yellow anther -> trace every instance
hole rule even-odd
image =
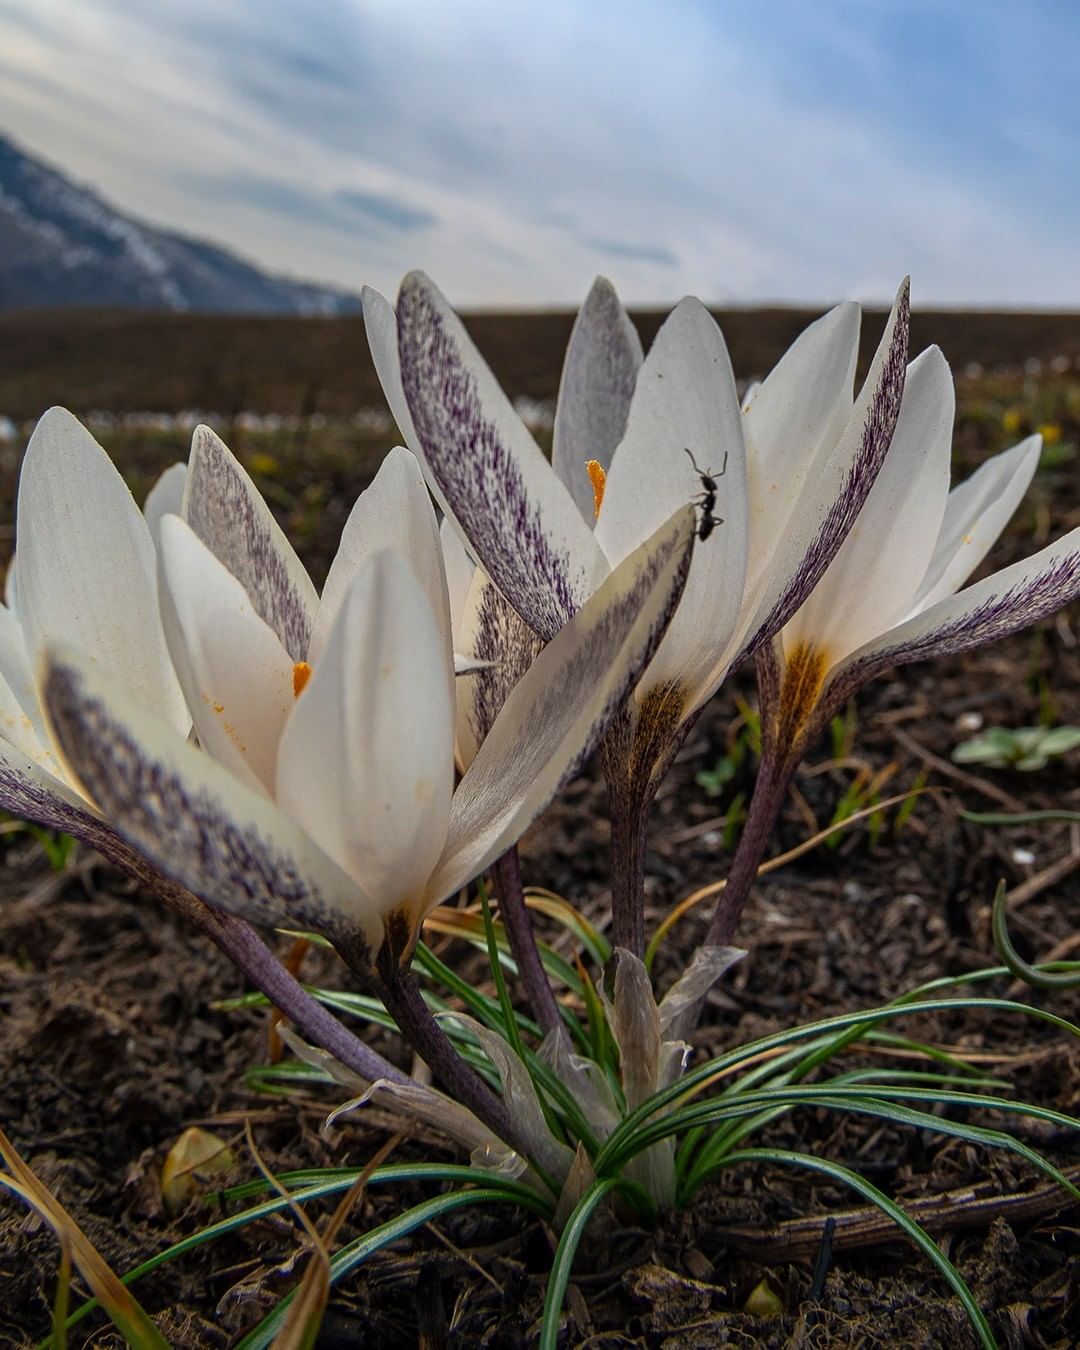
[[[606,471],[597,459],[589,459],[586,463],[586,468],[593,491],[594,499],[594,518],[598,519],[600,512],[606,484]]]
[[[306,686],[312,673],[311,665],[305,661],[295,663],[293,670],[293,683],[294,697],[298,698]]]

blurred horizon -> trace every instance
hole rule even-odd
[[[357,292],[366,283],[392,295],[403,272],[422,266],[460,307],[489,310],[574,308],[598,272],[610,276],[629,305],[661,308],[689,291],[719,306],[793,305],[820,308],[846,296],[884,305],[909,271],[920,307],[1080,309],[1076,229],[1080,182],[1069,170],[1080,123],[1073,73],[1080,62],[1080,9],[1063,0],[1034,0],[1022,9],[1004,0],[819,0],[725,0],[515,3],[360,0],[159,0],[150,8],[129,0],[0,0],[0,133],[140,220],[217,243],[268,270]]]

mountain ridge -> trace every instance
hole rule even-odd
[[[180,232],[149,225],[113,206],[105,197],[20,148],[12,139],[0,132],[0,310],[44,306],[114,306],[161,311],[229,314],[332,315],[360,312],[360,298],[341,290],[270,273],[226,248]]]

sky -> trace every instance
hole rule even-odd
[[[356,290],[366,282],[392,295],[404,271],[422,266],[460,306],[570,305],[580,301],[597,272],[610,276],[630,303],[665,303],[692,292],[712,303],[889,301],[904,273],[912,273],[915,304],[1080,307],[1080,93],[1080,3],[1058,0],[474,0],[0,0],[0,130],[135,216],[221,243],[271,269]]]

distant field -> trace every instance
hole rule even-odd
[[[244,318],[117,311],[48,310],[0,312],[0,414],[19,421],[37,416],[45,407],[60,401],[79,413],[99,408],[112,412],[210,410],[229,418],[240,412],[341,416],[383,403],[359,319]],[[917,311],[913,321],[913,351],[938,341],[958,374],[973,362],[988,370],[1022,367],[1028,360],[1080,369],[1080,314],[976,313]],[[537,314],[479,314],[466,318],[470,329],[511,396],[543,400],[554,396],[573,314],[556,312]],[[816,312],[783,308],[718,311],[737,374],[749,378],[765,372]],[[868,312],[864,324],[864,361],[880,333],[884,315]],[[658,311],[634,314],[644,340],[649,343],[664,314]]]

